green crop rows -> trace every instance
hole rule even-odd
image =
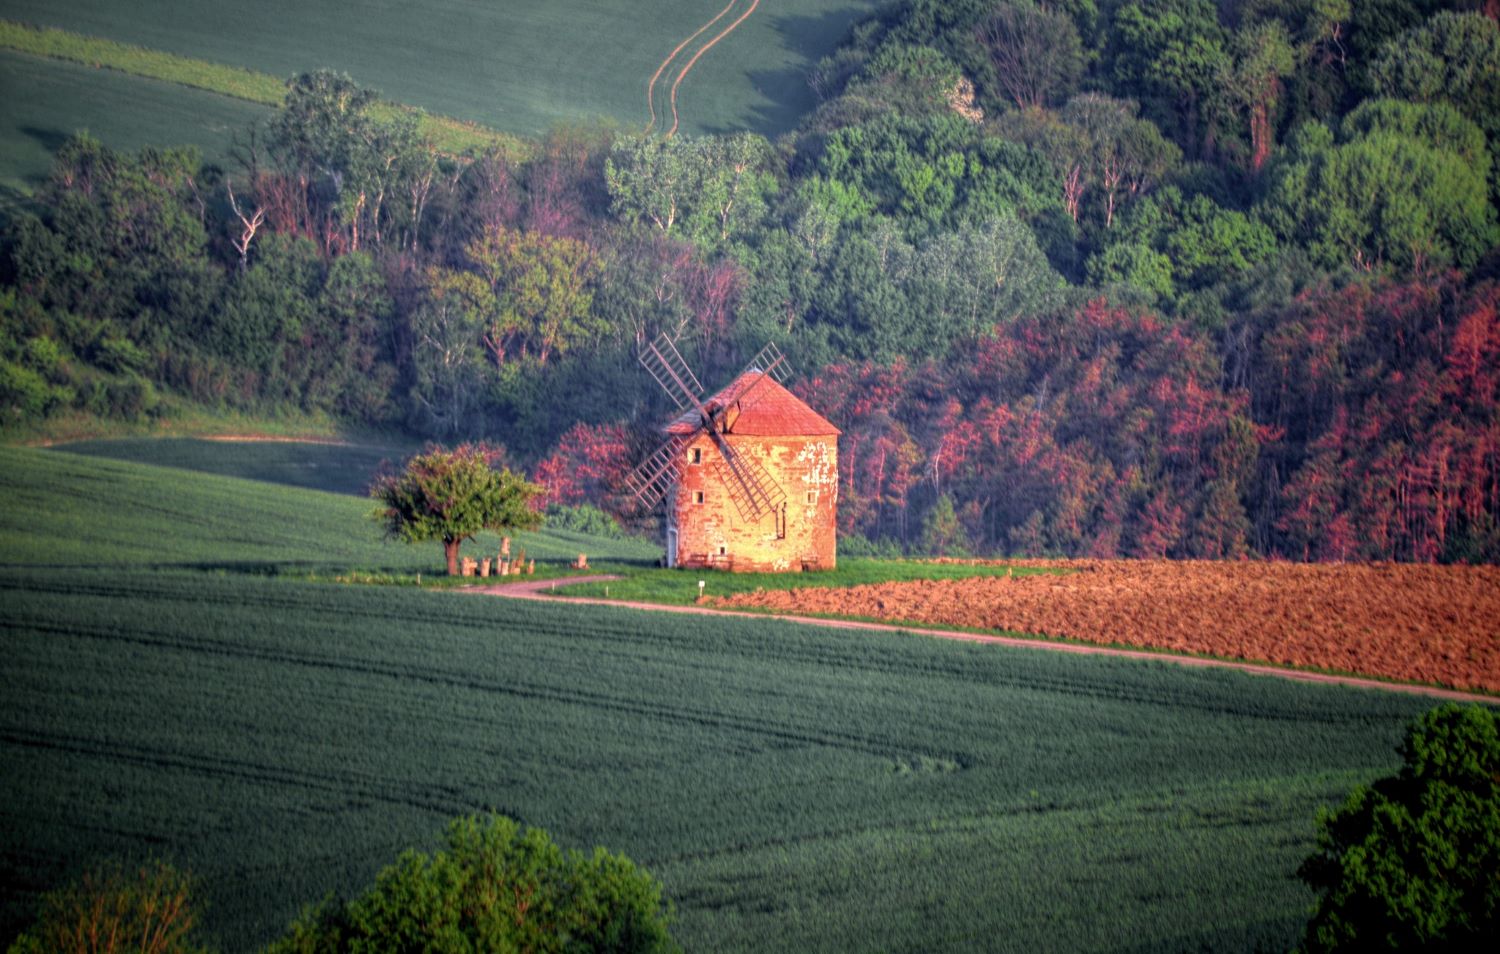
[[[604,119],[630,129],[646,127],[646,83],[668,53],[718,11],[682,0],[646,5],[603,5],[574,0],[524,5],[427,0],[411,4],[316,4],[279,0],[232,8],[178,0],[152,0],[124,5],[103,0],[7,0],[0,12],[0,86],[8,93],[0,107],[0,213],[17,207],[47,173],[53,151],[64,138],[85,129],[115,149],[132,149],[147,145],[197,145],[211,162],[230,163],[232,142],[248,131],[287,76],[324,67],[344,71],[391,102],[420,107],[422,129],[444,150],[498,146],[515,153],[527,147],[511,134],[533,136],[553,126]],[[697,63],[679,91],[684,130],[693,133],[745,128],[773,135],[791,128],[813,104],[805,72],[842,39],[851,23],[877,6],[872,0],[804,0],[794,15],[765,6]],[[39,59],[16,50],[81,62]]]
[[[269,107],[281,106],[286,92],[285,79],[267,74],[52,28],[37,28],[0,19],[0,48],[49,60],[59,60],[220,95]],[[414,110],[420,131],[440,150],[451,154],[497,148],[519,156],[528,147],[518,139],[473,124]],[[374,106],[374,114],[386,120],[411,107],[382,101]],[[71,100],[56,103],[64,117],[81,103]],[[246,140],[247,123],[241,123],[234,131]],[[215,104],[206,108],[210,114],[224,111],[225,107]],[[196,131],[190,122],[187,130]]]
[[[1401,726],[1426,703],[1408,697],[1142,663],[952,643],[915,636],[836,633],[767,620],[709,620],[570,604],[534,604],[410,588],[341,586],[284,579],[298,568],[372,560],[436,562],[437,554],[377,542],[356,498],[55,452],[0,450],[0,640],[6,690],[0,697],[1,943],[24,924],[37,894],[100,858],[165,855],[201,878],[211,939],[228,950],[252,950],[327,891],[354,891],[406,846],[431,847],[448,817],[491,808],[546,828],[567,845],[619,849],[661,876],[679,911],[677,934],[690,950],[817,950],[1281,948],[1294,941],[1311,898],[1292,875],[1310,846],[1315,812],[1357,782],[1392,771]]]
[[[209,922],[226,947],[242,949],[275,933],[306,901],[359,886],[406,844],[429,845],[447,817],[490,807],[543,826],[571,845],[621,849],[662,877],[681,911],[681,938],[696,950],[931,949],[991,938],[1012,949],[1277,944],[1293,940],[1308,897],[1290,875],[1309,845],[1313,814],[1357,780],[1392,770],[1399,726],[1423,704],[1404,698],[1126,662],[1085,660],[904,637],[829,634],[771,622],[667,619],[638,613],[386,588],[348,588],[245,577],[119,573],[86,577],[10,569],[0,576],[8,692],[0,706],[0,823],[6,831],[7,927],[13,929],[31,895],[94,856],[162,852],[199,874],[207,890]]]

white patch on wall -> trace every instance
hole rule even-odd
[[[828,443],[821,441],[807,443],[797,454],[796,461],[807,466],[807,470],[801,478],[804,483],[814,488],[828,487],[836,489],[838,477]]]

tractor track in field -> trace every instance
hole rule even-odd
[[[647,97],[649,120],[644,132],[649,134],[655,129],[657,120],[654,99],[655,86],[662,74],[681,51],[685,47],[726,15],[739,0],[730,0],[720,13],[679,44],[661,63],[648,82]]]
[[[760,0],[751,0],[749,7],[720,32],[697,49],[677,74],[670,88],[668,98],[672,121],[671,127],[664,132],[664,138],[671,138],[677,131],[680,123],[677,106],[678,91],[685,77],[703,55],[741,25],[758,7]],[[728,4],[713,18],[684,40],[664,59],[648,82],[647,95],[649,119],[645,131],[648,135],[656,128],[658,120],[654,98],[656,86],[662,75],[685,48],[730,13],[743,0],[731,0]]]
[[[607,582],[622,578],[615,575],[588,576],[466,587],[453,592],[546,602],[595,605],[646,611],[757,620],[774,619],[831,629],[918,635],[958,641],[1073,654],[1170,663],[1190,668],[1219,669],[1317,684],[1334,685],[1401,693],[1454,701],[1500,704],[1496,696],[1417,684],[1392,682],[1376,679],[1164,651],[1141,650],[1022,636],[1006,636],[968,631],[784,613],[751,612],[696,605],[689,606],[586,597],[557,596],[555,586]]]

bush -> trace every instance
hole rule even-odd
[[[966,533],[956,514],[952,497],[942,493],[923,519],[921,548],[927,555],[941,557],[965,557],[970,555]]]
[[[838,540],[838,552],[840,556],[853,557],[865,557],[881,559],[899,559],[905,556],[904,550],[898,542],[888,537],[884,537],[873,541],[862,534],[856,532],[840,533]]]
[[[89,411],[99,416],[127,421],[133,421],[156,412],[160,405],[160,396],[151,382],[134,374],[117,377],[95,377],[89,382],[85,404]]]
[[[410,850],[379,874],[374,885],[362,896],[346,904],[331,901],[306,912],[268,954],[308,954],[352,950],[364,952],[519,950],[539,952],[583,951],[660,952],[679,950],[666,931],[670,914],[657,881],[624,857],[597,848],[592,856],[559,848],[540,828],[527,829],[508,818],[493,816],[467,816],[449,825],[445,849],[431,856]]]
[[[569,505],[548,505],[545,515],[545,526],[550,529],[571,531],[611,539],[622,539],[625,535],[618,522],[613,516],[590,504]]]
[[[174,954],[202,950],[189,940],[196,920],[190,904],[190,881],[186,875],[159,861],[130,872],[118,867],[102,868],[85,874],[79,881],[44,897],[39,921],[12,944],[8,954],[41,954],[53,952],[137,952],[141,954]]]
[[[1307,929],[1305,944],[1310,951],[1388,949],[1500,950],[1500,746],[1495,714],[1487,708],[1449,704],[1425,714],[1410,729],[1401,751],[1406,761],[1399,774],[1356,789],[1336,812],[1320,814],[1317,851],[1299,868],[1299,876],[1322,895]]]
[[[29,367],[0,359],[0,412],[4,413],[0,421],[7,423],[44,418],[53,411],[70,403],[74,396],[70,389],[50,383],[46,377]]]

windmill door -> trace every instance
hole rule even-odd
[[[667,530],[667,543],[666,564],[668,568],[673,568],[677,567],[678,529],[674,527]]]

